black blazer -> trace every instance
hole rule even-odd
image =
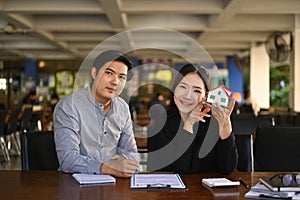
[[[228,174],[236,170],[238,158],[234,135],[233,133],[229,138],[224,140],[218,139],[218,140],[210,152],[203,158],[199,158],[199,151],[202,144],[207,133],[208,127],[210,123],[210,118],[206,118],[206,123],[199,122],[194,125],[194,129],[196,134],[192,134],[183,129],[182,124],[182,120],[176,106],[170,106],[167,112],[167,118],[161,130],[157,130],[159,125],[162,123],[159,117],[152,117],[152,122],[148,129],[148,148],[149,152],[148,157],[148,171],[171,171],[179,173],[221,173]],[[158,111],[155,114],[162,117],[165,111]]]

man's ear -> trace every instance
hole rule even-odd
[[[95,67],[92,67],[91,71],[91,75],[94,81],[94,79],[95,79],[97,75],[97,71]]]

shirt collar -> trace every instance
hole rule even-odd
[[[91,86],[87,86],[86,88],[87,96],[88,99],[92,104],[94,106],[97,108],[102,108],[102,110],[104,106],[96,100],[92,94]],[[113,110],[114,106],[113,107],[115,100],[115,99],[114,97],[111,101],[111,109],[109,110]]]

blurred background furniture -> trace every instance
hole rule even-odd
[[[238,154],[238,164],[237,169],[238,171],[251,172],[253,168],[252,169],[253,153],[253,145],[252,134],[235,134],[236,143]]]
[[[19,117],[21,110],[20,108],[15,108],[14,111],[13,109],[9,115],[9,116],[5,131],[5,136],[7,148],[9,152],[10,155],[14,155],[19,156],[21,155],[20,151],[20,147],[18,143],[17,135],[16,133],[18,129]]]
[[[233,132],[235,135],[237,148],[239,156],[237,169],[239,170],[237,171],[245,171],[249,172],[253,170],[253,136],[256,132],[258,127],[271,127],[275,126],[275,124],[274,117],[269,115],[270,116],[264,115],[266,116],[255,116],[252,111],[245,112],[243,109],[243,112],[239,113],[240,114],[232,113],[231,117],[232,127]],[[244,107],[244,109],[246,108],[248,107]]]
[[[275,120],[273,116],[257,116],[257,117],[252,113],[248,113],[234,114],[234,112],[231,116],[232,128],[234,133],[243,134],[251,134],[255,133],[258,126],[262,126],[267,127],[275,126]]]
[[[31,123],[32,112],[32,108],[31,107],[27,107],[29,108],[25,108],[20,114],[19,117],[19,121],[17,129],[17,131],[15,131],[15,138],[19,148],[19,151],[21,148],[21,144],[20,140],[21,134],[28,131],[30,127]]]
[[[23,112],[22,111],[22,116],[20,120],[19,129],[20,132],[26,132],[30,129],[32,113],[32,108],[25,108]]]
[[[244,113],[240,114],[232,114],[231,116],[232,128],[234,133],[243,134],[251,134],[255,133],[256,129],[258,125],[257,117],[252,113]]]
[[[24,132],[21,136],[21,154],[22,170],[28,171],[29,170],[57,170],[59,166],[58,160],[55,147],[54,136],[54,131],[38,131],[36,132]]]
[[[255,137],[253,145],[254,163],[254,171],[300,171],[300,150],[299,146],[300,142],[300,127],[290,127],[282,126],[278,127],[258,127]]]
[[[8,111],[5,109],[1,109],[0,112],[0,146],[1,150],[0,154],[1,156],[3,155],[4,160],[1,159],[0,161],[2,162],[3,161],[9,161],[10,159],[10,158],[7,148],[5,138],[6,121],[6,119]]]

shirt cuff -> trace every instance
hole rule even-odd
[[[89,162],[88,173],[91,174],[101,174],[100,169],[101,164],[102,166],[102,162],[96,160],[92,162],[90,164]]]

